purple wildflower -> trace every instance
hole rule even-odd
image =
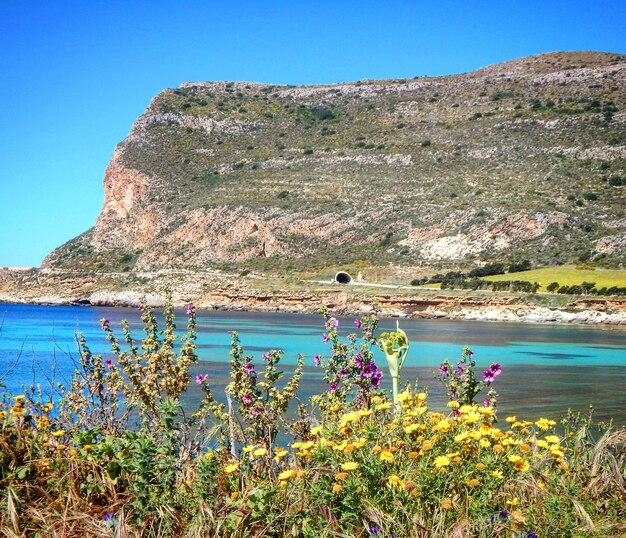
[[[494,381],[496,377],[500,374],[502,370],[500,365],[497,363],[493,363],[488,369],[484,371],[482,375],[485,382],[490,383]]]
[[[490,402],[489,397],[485,397],[483,401],[483,405],[484,407],[488,407],[490,406]]]
[[[348,375],[347,371],[345,369],[341,369],[338,373],[338,376],[343,379],[345,379]]]
[[[323,343],[325,344],[329,342],[329,337],[328,333],[323,333],[322,340]]]
[[[337,383],[333,382],[332,381],[329,385],[329,391],[334,393],[337,389]]]
[[[249,405],[252,403],[253,399],[252,400],[252,395],[248,393],[247,393],[243,395],[242,399],[242,403],[246,404],[244,405]]]
[[[198,374],[196,377],[196,383],[201,385],[208,381],[208,375],[206,374]]]
[[[500,518],[506,518],[509,516],[509,512],[507,509],[503,509],[503,510],[498,513],[500,514],[498,514]]]
[[[525,538],[537,538],[537,534],[531,531],[527,531]]]
[[[250,362],[247,362],[244,366],[244,370],[247,374],[251,375],[255,375],[256,374],[254,365]]]
[[[442,363],[439,368],[439,370],[443,376],[447,377],[449,374],[449,370],[447,364],[443,363]]]
[[[372,386],[376,387],[380,387],[381,381],[383,377],[383,373],[381,370],[377,370],[371,379]]]
[[[372,535],[377,535],[379,532],[379,527],[375,525],[371,525],[368,530],[369,534]]]
[[[109,328],[110,324],[109,320],[104,318],[101,321],[101,325],[103,329],[105,329]]]
[[[356,364],[357,368],[362,368],[363,366],[363,359],[359,352],[359,354],[354,355],[355,366]]]
[[[468,357],[471,359],[474,354],[474,352],[470,350],[468,350]]]
[[[357,330],[360,329],[362,324],[360,318],[359,320],[358,318],[354,320],[354,324]]]
[[[193,312],[193,304],[187,304],[186,307],[185,311],[187,315],[188,316],[192,316]]]
[[[377,369],[376,365],[373,361],[368,363],[363,367],[362,374],[362,376],[366,378],[370,378],[376,373]]]
[[[339,323],[337,319],[333,317],[329,319],[330,324],[331,323],[334,330],[337,330]]]
[[[269,354],[263,354],[261,357],[262,360],[266,362],[268,359]]]
[[[105,365],[108,369],[112,369],[113,367],[113,363],[111,359],[106,359],[105,361]]]
[[[252,412],[252,415],[256,417],[261,415],[262,414],[262,410],[259,408],[258,407],[254,407],[251,412]]]
[[[107,512],[102,516],[103,521],[108,521],[114,518],[115,517],[113,513],[111,512]]]
[[[318,354],[317,354],[313,356],[313,360],[316,367],[317,366],[319,367],[321,364],[321,356]]]

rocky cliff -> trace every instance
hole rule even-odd
[[[105,201],[94,227],[48,255],[43,268],[86,272],[155,270],[160,268],[305,269],[335,266],[360,260],[374,265],[429,266],[527,259],[538,264],[588,261],[614,266],[623,263],[626,250],[626,56],[593,52],[545,54],[504,63],[461,75],[295,87],[236,82],[186,83],[158,94],[115,151],[104,177]]]

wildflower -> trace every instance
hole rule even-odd
[[[104,329],[108,329],[110,325],[110,323],[108,319],[103,318],[99,321],[101,322],[101,327]]]
[[[319,367],[321,364],[321,356],[318,354],[317,354],[313,356],[313,359],[315,366]]]
[[[452,507],[452,503],[451,499],[447,498],[444,498],[441,503],[441,508],[445,510],[450,510]]]
[[[322,343],[326,344],[327,343],[328,343],[330,338],[329,337],[328,333],[323,333],[322,338]]]
[[[490,383],[494,381],[496,377],[500,374],[502,370],[500,364],[494,362],[488,369],[483,372],[483,378],[485,382]]]
[[[338,387],[337,383],[333,382],[332,381],[329,385],[329,391],[332,392],[336,392],[336,391]]]
[[[51,433],[52,436],[56,438],[56,437],[60,437],[64,435],[65,435],[65,430],[62,429],[52,432]]]
[[[511,455],[510,457],[509,455],[509,460],[513,465],[515,469],[519,471],[524,472],[528,470],[530,466],[528,462],[524,459],[519,456],[515,455]]]
[[[392,475],[388,477],[387,481],[389,485],[395,488],[398,488],[402,486],[402,480],[396,475]]]
[[[419,453],[415,451],[410,451],[408,455],[409,459],[416,460],[419,458]]]
[[[290,469],[280,473],[278,476],[278,480],[283,482],[292,479],[297,474],[295,470],[291,469]]]
[[[187,304],[185,310],[187,316],[191,316],[193,315],[193,311],[194,309],[193,304]]]
[[[105,361],[105,365],[107,368],[108,369],[112,369],[113,367],[113,363],[111,359],[106,359]]]
[[[233,462],[225,467],[224,469],[225,473],[230,474],[238,470],[240,466],[240,462]]]
[[[454,400],[451,400],[446,404],[448,408],[454,409],[458,409],[460,406],[459,402]]]
[[[250,362],[247,362],[244,366],[244,371],[248,374],[252,376],[253,376],[256,374],[254,365]]]
[[[345,471],[351,471],[356,469],[360,466],[359,465],[358,463],[351,461],[347,461],[349,462],[346,462],[341,465],[341,469]]]
[[[449,371],[448,366],[446,363],[442,363],[439,368],[440,373],[444,376],[446,377],[449,375]]]
[[[340,494],[343,489],[343,487],[339,484],[334,484],[332,488],[332,493],[335,494]]]
[[[540,428],[540,429],[545,431],[556,424],[556,422],[545,418],[541,418],[535,422],[535,425]]]
[[[445,468],[446,466],[450,465],[451,461],[447,456],[443,455],[435,458],[435,466],[439,469]]]
[[[322,431],[322,427],[323,426],[319,425],[312,428],[311,427],[310,434],[313,435],[317,435]]]
[[[394,457],[392,452],[388,451],[382,451],[379,456],[379,460],[387,462],[390,463],[394,461]]]
[[[372,375],[371,382],[372,386],[377,387],[379,387],[381,383],[384,374],[381,370],[377,370],[373,376]]]
[[[379,532],[379,527],[375,525],[371,525],[368,530],[369,534],[372,535],[377,535]]]
[[[53,404],[52,403],[48,403],[44,405],[43,408],[44,413],[48,413],[52,410],[53,406]]]
[[[491,472],[491,476],[494,478],[499,479],[503,479],[503,475],[502,471],[499,470],[495,470]]]
[[[329,320],[329,321],[335,331],[338,327],[339,323],[337,319],[333,317],[332,316]]]
[[[281,447],[279,447],[275,449],[274,455],[274,459],[277,463],[278,462],[288,454],[288,451]]]
[[[253,455],[259,457],[264,456],[267,452],[266,448],[259,448],[253,451]]]
[[[362,324],[360,320],[358,318],[354,320],[354,324],[357,330],[360,329]]]
[[[519,502],[516,496],[515,498],[511,499],[506,501],[506,504],[513,507],[518,505],[519,503]]]
[[[208,375],[206,374],[198,374],[196,377],[196,383],[202,385],[206,383],[208,379]]]
[[[406,434],[410,434],[420,429],[420,425],[416,424],[412,424],[404,428],[404,430]]]
[[[253,399],[252,400],[252,395],[248,393],[247,393],[243,395],[242,399],[242,403],[246,404],[244,405],[249,405],[252,403]]]
[[[478,462],[475,466],[476,470],[480,472],[484,471],[486,469],[486,465],[481,462]]]
[[[554,444],[558,444],[560,443],[560,439],[558,436],[554,435],[549,435],[544,438],[547,443]]]
[[[481,483],[478,479],[474,478],[471,478],[466,482],[468,486],[472,487],[473,488],[478,487],[482,484]]]

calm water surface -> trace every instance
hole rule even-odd
[[[592,404],[596,418],[626,424],[626,328],[435,320],[401,320],[401,326],[408,335],[411,344],[402,379],[410,382],[418,378],[420,384],[428,386],[432,406],[442,406],[445,399],[440,386],[433,378],[433,371],[444,358],[458,359],[464,345],[470,345],[480,368],[498,361],[504,369],[495,386],[499,394],[499,406],[502,414],[518,414],[528,419],[546,415],[556,419],[569,408],[586,412]],[[93,352],[108,354],[108,345],[100,328],[99,320],[106,317],[118,334],[122,318],[129,320],[137,338],[141,336],[139,313],[134,309],[56,306],[14,305],[0,305],[0,376],[11,392],[19,392],[22,385],[69,380],[77,358],[75,336],[77,331],[84,334]],[[308,366],[302,388],[302,396],[323,390],[320,373],[312,364],[313,354],[328,354],[328,347],[322,343],[323,321],[320,316],[229,312],[201,312],[198,316],[198,352],[200,363],[194,366],[193,373],[208,373],[218,394],[227,381],[231,331],[238,331],[243,348],[260,363],[260,355],[270,349],[284,348],[286,371],[294,364],[298,353],[305,354]],[[354,331],[353,318],[340,318],[340,329],[345,333]],[[395,328],[395,320],[383,319],[380,324],[381,331]],[[376,351],[379,366],[384,367],[384,356]],[[200,397],[196,387],[192,387],[189,398]],[[183,328],[185,315],[177,318]]]

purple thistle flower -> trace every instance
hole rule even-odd
[[[106,359],[105,361],[105,365],[108,369],[112,369],[113,367],[113,363],[111,359]]]
[[[252,394],[247,393],[243,395],[242,399],[242,403],[246,404],[244,405],[249,405],[252,403],[253,399],[251,395]]]
[[[354,324],[357,330],[360,329],[362,324],[360,318],[359,320],[358,318],[354,320]]]
[[[321,356],[318,354],[317,354],[313,356],[313,359],[315,366],[319,367],[321,364]]]
[[[198,374],[196,377],[196,383],[201,385],[208,381],[208,375],[206,374]]]
[[[325,344],[329,342],[329,337],[328,333],[323,333],[322,340],[323,343]]]
[[[329,391],[334,393],[337,389],[337,383],[333,382],[332,381],[329,385]]]

